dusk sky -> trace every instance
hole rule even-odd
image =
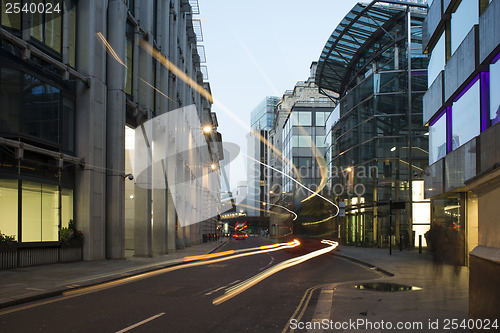
[[[250,112],[267,96],[282,96],[285,90],[292,89],[297,81],[307,80],[311,62],[317,61],[328,38],[343,18],[357,2],[353,0],[271,0],[236,1],[226,0],[199,0],[204,40],[209,78],[214,99],[213,111],[217,113],[219,129],[223,136],[223,141],[235,143],[246,153],[246,135],[250,130]],[[246,180],[246,164],[240,156],[230,165],[231,189],[235,188],[238,181]]]

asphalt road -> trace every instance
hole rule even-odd
[[[250,278],[272,266],[307,252],[325,246],[318,244],[299,253],[283,250],[212,263],[207,265],[183,268],[161,273],[146,274],[143,278],[124,284],[112,283],[10,309],[15,311],[0,315],[0,332],[200,332],[281,332],[296,309],[308,288],[328,283],[375,278],[377,274],[330,254],[324,254],[292,267],[281,270],[232,298],[218,305],[213,304],[214,300],[225,293],[226,289]],[[243,240],[231,240],[217,251],[255,247],[268,244],[256,236]],[[311,321],[319,292],[319,288],[312,296],[301,320]]]

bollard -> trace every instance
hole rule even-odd
[[[422,252],[422,235],[419,235],[419,254],[423,253]]]

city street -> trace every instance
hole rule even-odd
[[[281,250],[195,267],[180,269],[148,277],[129,283],[117,286],[113,282],[100,286],[93,287],[62,296],[3,310],[0,314],[0,332],[124,332],[132,329],[137,332],[277,332],[282,330],[296,310],[308,289],[322,284],[377,278],[379,275],[329,253],[312,259],[296,266],[278,272],[238,295],[219,305],[213,305],[213,300],[222,295],[227,288],[247,279],[272,266],[301,254]],[[244,240],[231,240],[217,251],[256,247],[270,243],[257,237],[250,237]],[[301,321],[311,321],[321,287],[312,294],[302,317]]]

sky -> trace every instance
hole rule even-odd
[[[218,130],[222,135],[223,141],[237,144],[245,155],[247,149],[246,136],[250,131],[250,112],[267,96],[282,96],[285,90],[293,89],[297,81],[305,81],[308,77],[311,63],[318,60],[321,52],[331,34],[343,18],[358,1],[350,0],[255,0],[248,1],[237,0],[198,0],[203,33],[209,80],[214,101],[212,109],[217,115],[219,126]],[[246,162],[242,154],[229,165],[231,189],[234,189],[239,181],[246,180]]]

